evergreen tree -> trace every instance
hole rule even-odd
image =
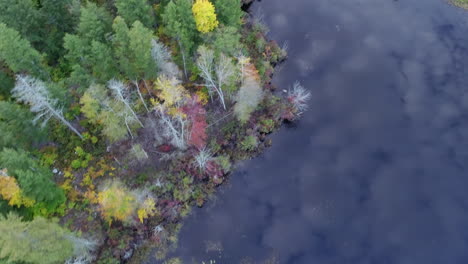
[[[102,7],[98,7],[95,3],[89,2],[85,5],[81,6],[80,13],[80,17],[78,26],[77,33],[80,37],[90,42],[92,40],[104,42],[106,41],[106,36],[111,30],[112,22],[112,18],[108,11]]]
[[[70,232],[64,229],[55,222],[46,220],[40,216],[29,222],[25,222],[17,215],[10,213],[6,217],[0,216],[0,251],[0,259],[5,259],[7,263],[26,263],[49,264],[63,263],[74,254],[74,246],[68,237],[73,236]]]
[[[226,26],[235,27],[233,28],[239,29],[241,25],[242,21],[242,17],[245,15],[241,8],[241,0],[214,0],[215,9],[219,19],[221,23],[222,23]]]
[[[196,40],[198,35],[194,18],[192,12],[192,0],[171,0],[166,6],[162,17],[165,28],[165,32],[171,37],[178,42],[181,47],[182,51],[187,58],[193,52]]]
[[[133,60],[131,61],[132,67],[133,77],[130,73],[126,76],[134,80],[143,79],[149,79],[154,78],[157,76],[155,60],[152,57],[152,41],[154,38],[153,34],[150,30],[146,28],[137,20],[132,26],[132,28],[129,32],[129,37],[130,41],[129,46],[130,55]]]
[[[92,66],[92,73],[94,77],[101,81],[108,80],[117,76],[117,69],[116,69],[112,51],[111,47],[101,42],[96,41],[92,41],[91,45],[91,49],[90,62]]]
[[[39,165],[37,161],[30,156],[25,150],[16,150],[5,148],[0,152],[0,163],[3,168],[7,169],[9,175],[15,177],[17,180],[21,189],[25,196],[35,200],[37,204],[36,209],[40,214],[40,210],[46,210],[46,212],[52,212],[65,202],[65,196],[62,190],[56,186],[52,179],[52,174],[50,170]]]
[[[136,21],[140,21],[145,27],[152,28],[154,24],[154,17],[152,9],[147,0],[115,0],[115,4],[118,10],[118,15],[124,18],[127,24],[131,25]]]
[[[38,51],[33,48],[29,42],[21,37],[17,30],[7,27],[4,23],[0,23],[0,61],[3,61],[14,73],[22,73],[27,72],[37,77],[43,78],[47,75],[42,65],[42,56]]]
[[[238,54],[242,51],[243,47],[240,42],[241,36],[237,29],[233,27],[227,27],[223,26],[218,28],[214,31],[206,35],[205,40],[210,43],[215,52],[216,56],[220,56],[220,52],[230,56],[234,56]]]
[[[32,44],[40,51],[46,53],[51,62],[55,62],[64,54],[63,43],[63,38],[65,34],[73,31],[73,27],[76,22],[77,17],[69,10],[73,0],[37,0],[39,8],[39,17],[38,21],[34,21],[34,25],[39,25],[40,42],[36,44]]]
[[[37,143],[41,141],[45,138],[45,131],[32,124],[33,116],[30,111],[27,110],[14,103],[4,101],[0,101],[0,131],[2,131],[2,135],[0,138],[0,150],[4,147],[10,147],[29,148],[33,143]]]
[[[25,38],[31,43],[39,42],[41,38],[39,34],[40,30],[38,23],[40,17],[40,13],[35,6],[33,0],[24,0],[20,1],[16,0],[2,0],[0,3],[0,23],[5,23],[9,27],[19,32],[20,35]]]

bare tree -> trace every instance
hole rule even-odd
[[[199,56],[196,63],[198,67],[201,72],[201,77],[205,80],[205,84],[210,92],[211,97],[213,93],[217,93],[220,100],[224,108],[226,111],[225,96],[223,90],[223,85],[226,85],[230,78],[234,75],[235,71],[233,64],[231,59],[223,54],[220,55],[219,59],[215,61],[214,51],[202,46],[198,49]]]
[[[133,110],[130,105],[130,98],[127,87],[120,81],[113,79],[108,82],[108,86],[110,90],[111,90],[113,95],[116,100],[122,102],[130,112],[133,116],[135,120],[139,123],[141,127],[145,127],[144,126],[136,114]]]
[[[195,157],[195,163],[198,168],[202,171],[204,171],[205,170],[208,163],[209,162],[213,160],[213,155],[209,149],[204,148],[199,151],[199,152]]]
[[[311,97],[311,93],[304,88],[300,83],[300,82],[296,81],[293,86],[293,88],[288,91],[288,99],[293,105],[297,112],[296,114],[299,116],[305,111],[307,110],[308,106],[308,101],[309,101]]]
[[[178,114],[172,115],[168,114],[164,106],[159,104],[156,108],[157,115],[161,118],[159,120],[160,124],[160,128],[163,130],[161,134],[165,137],[169,138],[170,142],[175,146],[180,149],[185,149],[187,145],[187,141],[189,134],[187,131],[188,127],[188,120],[183,117],[182,115]]]
[[[175,76],[175,78],[180,77],[180,71],[178,67],[171,59],[172,56],[168,48],[161,43],[154,39],[152,41],[152,48],[151,53],[154,60],[155,60],[161,74],[166,76],[170,78]]]
[[[17,101],[30,105],[30,110],[37,115],[33,122],[36,122],[41,119],[43,120],[42,125],[44,126],[51,117],[56,118],[64,124],[83,140],[81,133],[70,124],[63,116],[63,109],[58,106],[58,100],[50,97],[50,94],[46,87],[45,83],[38,79],[25,75],[16,75],[16,84],[12,91],[13,97],[15,97]]]

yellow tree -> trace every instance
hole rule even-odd
[[[105,187],[98,195],[98,201],[100,206],[100,210],[103,217],[106,220],[111,224],[113,220],[121,221],[127,223],[131,222],[131,218],[134,213],[137,206],[136,202],[136,198],[123,184],[118,181],[116,181]]]
[[[8,202],[9,206],[15,206],[19,207],[21,206],[30,207],[34,205],[35,201],[32,199],[28,198],[23,195],[21,190],[15,178],[7,175],[7,169],[2,169],[4,170],[0,170],[0,197]]]
[[[219,23],[216,16],[215,9],[213,5],[210,1],[206,0],[197,0],[192,7],[192,11],[195,19],[197,30],[203,33],[209,32],[213,30],[217,27]]]

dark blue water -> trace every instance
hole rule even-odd
[[[274,144],[264,155],[241,165],[230,179],[230,185],[223,188],[217,199],[202,209],[196,209],[181,231],[177,254],[188,263],[215,260],[219,264],[242,263],[264,263],[265,259],[274,257],[278,263],[323,264],[467,264],[468,258],[468,13],[439,0],[266,0],[254,4],[252,11],[261,10],[271,30],[270,36],[280,42],[289,41],[289,58],[274,80],[277,86],[286,88],[299,79],[313,94],[309,110],[295,127],[286,127],[272,137]]]

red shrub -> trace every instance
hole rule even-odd
[[[206,118],[206,111],[200,103],[198,98],[199,97],[195,95],[182,109],[182,110],[188,117],[192,122],[190,133],[190,137],[188,143],[198,148],[198,149],[202,149],[206,145],[206,141],[207,137],[206,132],[207,125]]]

